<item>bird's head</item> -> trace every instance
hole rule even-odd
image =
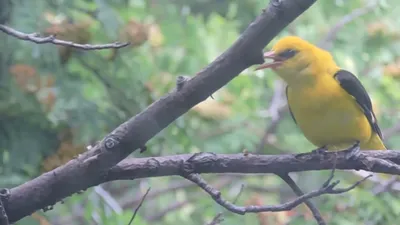
[[[329,73],[332,70],[336,69],[337,67],[330,53],[313,45],[310,43],[296,36],[289,36],[281,39],[274,45],[270,51],[264,53],[264,58],[273,60],[272,62],[268,62],[257,67],[256,70],[271,68],[288,83],[299,82],[299,79],[308,80],[304,78],[312,78],[317,74]]]

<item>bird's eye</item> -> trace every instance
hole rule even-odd
[[[298,52],[297,51],[292,49],[288,49],[278,54],[279,57],[286,59],[288,59],[294,56],[296,56],[294,55]]]

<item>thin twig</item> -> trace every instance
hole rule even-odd
[[[167,206],[162,210],[158,212],[153,213],[146,217],[146,220],[150,222],[155,222],[159,221],[167,215],[174,211],[178,210],[193,202],[199,198],[199,196],[197,195],[191,195],[185,200],[172,203]]]
[[[398,133],[399,131],[400,133],[400,122],[397,122],[395,125],[390,128],[384,130],[383,133],[384,138],[387,138],[385,139],[389,138],[394,135]]]
[[[33,42],[37,44],[41,44],[52,43],[52,44],[65,46],[86,50],[90,50],[113,49],[117,49],[128,46],[130,44],[129,42],[121,43],[117,42],[106,44],[98,44],[94,45],[90,44],[80,44],[69,41],[67,41],[58,39],[57,40],[55,35],[45,36],[43,37],[39,35],[41,34],[35,33],[29,33],[31,34],[24,33],[4,25],[0,24],[0,30],[7,34],[22,40]]]
[[[223,215],[221,212],[219,213],[214,217],[212,221],[206,224],[207,225],[217,225],[224,221]]]
[[[210,223],[207,223],[207,225],[216,225],[220,223],[224,220],[222,216],[223,216],[223,213],[221,212],[219,212],[213,219]],[[244,188],[244,186],[242,183],[240,189],[238,193],[232,202],[234,204],[236,203],[243,192]]]
[[[127,106],[127,105],[131,105],[129,104],[121,104],[124,102],[130,102],[130,100],[132,100],[136,105],[140,105],[139,104],[135,97],[129,100],[125,92],[119,88],[109,79],[104,75],[102,71],[89,64],[83,57],[77,57],[78,61],[79,60],[83,67],[84,67],[88,70],[102,83],[106,90],[108,95],[112,99],[113,94],[118,96],[118,101],[111,101],[114,106],[122,111],[128,115],[133,113],[132,108]]]
[[[118,214],[121,214],[123,211],[122,207],[119,205],[117,201],[113,198],[109,192],[105,190],[102,186],[98,185],[100,186],[95,186],[94,189],[95,193],[101,197],[107,204],[112,210]]]
[[[258,146],[256,150],[256,153],[262,153],[263,150],[266,142],[267,142],[269,135],[270,135],[275,132],[276,129],[278,125],[283,118],[283,113],[287,110],[285,96],[284,92],[285,88],[284,84],[281,80],[277,80],[274,86],[274,93],[272,97],[270,106],[267,111],[271,115],[271,119],[270,123],[268,123],[265,129],[263,137],[262,137]]]
[[[162,210],[158,212],[152,214],[147,217],[147,221],[153,222],[160,221],[165,215],[169,214],[173,211],[178,210],[186,205],[196,201],[200,196],[196,193],[192,193],[186,200],[178,202],[175,202],[167,206]],[[237,177],[234,177],[228,176],[226,177],[221,177],[213,182],[213,185],[217,188],[222,188],[226,186],[228,186],[235,181]],[[147,199],[152,196],[153,192],[148,195]],[[191,181],[190,184],[194,184]]]
[[[328,33],[323,40],[322,39],[318,45],[319,47],[326,49],[330,49],[333,41],[335,40],[338,32],[346,25],[356,19],[368,13],[375,8],[375,7],[379,2],[379,0],[374,0],[376,1],[371,1],[366,5],[363,7],[355,9],[353,11],[346,15],[331,28]]]
[[[302,190],[300,188],[295,182],[289,175],[288,173],[277,173],[278,176],[287,183],[298,197],[303,196],[304,194]],[[311,211],[314,217],[319,225],[326,225],[326,223],[323,218],[317,207],[310,200],[303,201]],[[330,176],[327,182],[325,182],[324,186],[329,184],[327,183],[333,178],[336,169],[337,161],[337,156],[335,155],[331,172]]]
[[[158,189],[153,189],[151,193],[150,192],[147,197],[148,201],[150,199],[156,198],[159,196],[161,196],[170,192],[173,192],[180,189],[184,189],[189,188],[195,186],[194,184],[186,181],[184,182],[177,182],[173,183],[166,187]],[[122,199],[122,202],[120,203],[122,207],[122,208],[126,208],[132,205],[138,205],[141,200],[140,195],[138,198],[132,199]]]
[[[279,186],[273,187],[266,187],[263,185],[251,185],[251,184],[246,186],[246,189],[253,191],[251,192],[262,193],[269,193],[282,191],[280,187]]]
[[[228,210],[234,213],[238,214],[243,215],[247,213],[272,212],[287,211],[292,209],[304,202],[306,200],[311,198],[320,196],[324,194],[340,194],[348,191],[352,189],[368,178],[371,176],[369,176],[364,178],[353,185],[347,188],[342,188],[334,189],[339,183],[339,181],[331,182],[335,173],[333,169],[331,175],[329,178],[322,186],[320,189],[312,191],[293,200],[282,204],[275,205],[255,206],[257,205],[245,206],[238,206],[231,203],[221,197],[220,191],[216,189],[211,186],[198,174],[193,173],[189,174],[183,174],[182,176],[187,179],[195,183],[213,198],[214,201]]]
[[[208,225],[216,225],[223,221],[224,220],[222,216],[224,214],[221,212],[219,212]],[[240,196],[243,192],[244,188],[244,186],[242,183],[239,191],[236,196],[232,202],[234,205],[237,202]]]
[[[238,193],[232,202],[233,204],[237,204],[236,203],[243,192],[244,188],[244,186],[242,183],[240,189]]]
[[[290,177],[288,173],[283,173],[285,174],[277,174],[280,178],[286,182],[297,196],[299,197],[304,195],[304,193],[291,177]],[[311,211],[314,217],[319,225],[326,225],[326,223],[323,218],[317,207],[310,201],[312,200],[305,200],[304,202]]]
[[[128,225],[132,225],[131,224],[133,221],[138,211],[142,205],[145,199],[151,188],[149,187],[146,192],[143,196],[141,201],[137,207],[136,208],[133,215],[132,216],[128,224]]]
[[[398,177],[396,176],[392,176],[389,180],[385,181],[381,184],[373,188],[372,192],[374,195],[378,195],[387,191],[390,189],[391,189],[392,185],[396,183],[398,181]]]

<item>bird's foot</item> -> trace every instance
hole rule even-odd
[[[360,141],[356,141],[355,144],[354,144],[348,148],[342,151],[346,153],[345,158],[348,160],[357,160],[361,153],[360,150]]]
[[[311,157],[319,157],[317,158],[321,159],[327,154],[327,150],[328,150],[326,146],[322,146],[322,147],[312,150],[311,152],[303,153],[296,154],[296,156],[295,157],[300,159],[301,158],[306,156]]]
[[[328,150],[327,147],[328,146],[323,146],[321,147],[320,147],[311,151],[311,154],[314,155],[318,156],[322,156],[326,155]]]
[[[328,150],[326,146],[322,146],[322,147],[312,150],[311,152],[303,153],[296,154],[295,158],[301,158],[305,156],[312,157],[319,157],[317,158],[321,159],[327,154],[327,150]]]

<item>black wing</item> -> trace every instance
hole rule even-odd
[[[288,104],[288,106],[290,114],[295,123],[297,124],[296,120],[290,108],[290,107],[289,103]],[[287,101],[288,103],[289,101],[288,98],[288,86],[286,86],[286,92],[285,90],[286,94]]]
[[[334,74],[335,80],[338,80],[342,88],[355,98],[356,102],[359,104],[362,109],[372,128],[380,137],[382,140],[382,134],[380,129],[377,123],[376,117],[374,113],[372,108],[372,104],[369,96],[362,84],[357,78],[357,77],[350,72],[345,70],[340,70]]]

